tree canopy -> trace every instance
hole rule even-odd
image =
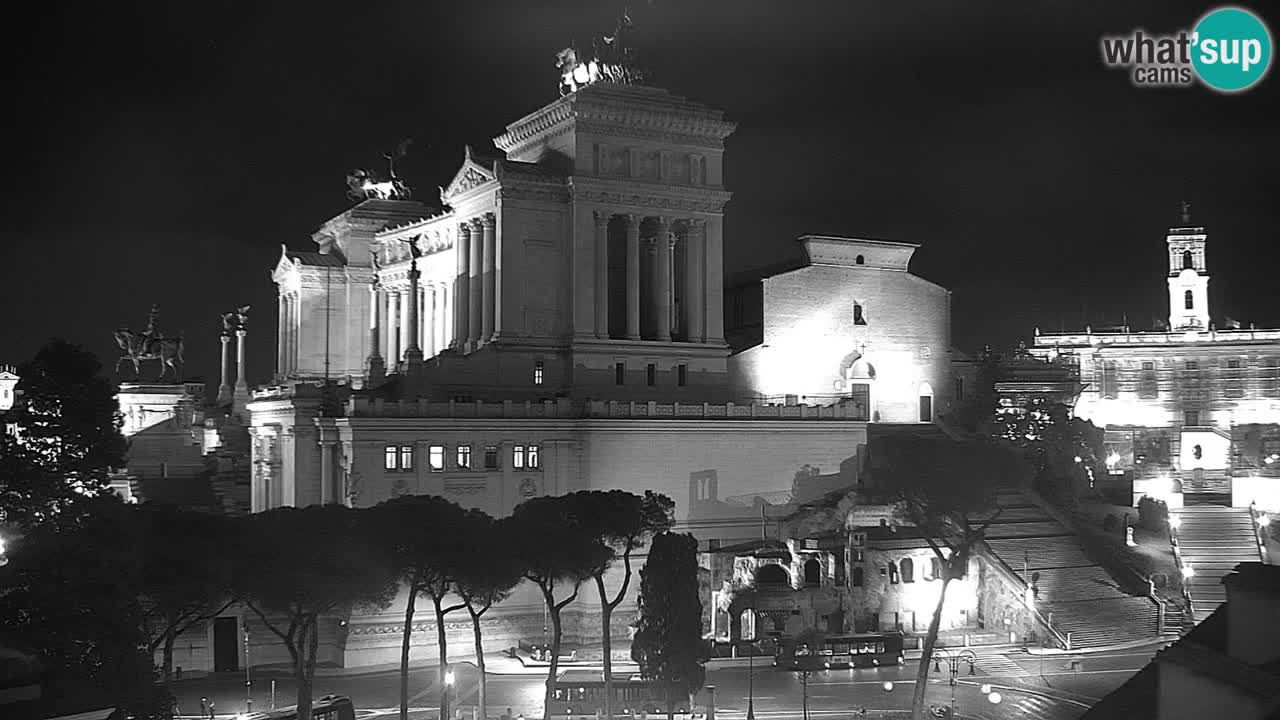
[[[0,522],[27,525],[46,520],[87,497],[109,494],[110,470],[124,467],[127,444],[120,431],[122,424],[114,383],[102,374],[103,369],[98,357],[81,347],[56,338],[43,347],[32,360],[18,367],[20,400],[8,413],[7,421],[17,427],[17,437],[0,437]]]
[[[637,629],[632,645],[632,657],[639,665],[642,674],[668,686],[668,717],[673,715],[677,696],[687,697],[701,689],[705,681],[706,646],[702,639],[702,605],[699,593],[697,543],[692,535],[666,532],[654,537],[646,564],[641,569],[641,583]]]

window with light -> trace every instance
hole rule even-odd
[[[429,467],[432,472],[442,472],[445,468],[445,448],[441,445],[434,445],[429,447],[428,455]]]
[[[471,447],[468,445],[459,445],[457,449],[456,462],[457,466],[462,469],[471,469]]]
[[[544,361],[535,361],[534,368],[533,381],[535,385],[542,385],[544,380]]]
[[[398,450],[396,446],[390,445],[385,447],[384,458],[384,468],[387,470],[394,470],[398,469]]]
[[[408,445],[399,447],[399,469],[404,471],[413,470],[413,447]]]
[[[526,464],[528,469],[538,469],[540,465],[539,446],[535,445],[527,446],[526,453]]]

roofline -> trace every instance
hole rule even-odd
[[[820,234],[807,234],[799,237],[797,241],[802,242],[808,240],[830,240],[846,242],[853,242],[890,247],[904,247],[919,248],[922,244],[913,242],[844,236]]]

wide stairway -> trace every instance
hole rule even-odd
[[[1000,492],[997,501],[1002,510],[986,531],[987,545],[1014,572],[1028,582],[1038,573],[1037,609],[1063,637],[1070,635],[1071,648],[1080,649],[1155,638],[1158,632],[1158,608],[1153,600],[1124,592],[1106,570],[1089,559],[1075,535],[1020,492],[1010,490]]]
[[[1207,617],[1226,600],[1222,579],[1241,562],[1262,562],[1261,553],[1257,543],[1249,508],[1235,508],[1212,505],[1187,506],[1171,513],[1181,521],[1176,533],[1176,538],[1183,565],[1191,567],[1193,575],[1183,581],[1189,593],[1197,624]]]

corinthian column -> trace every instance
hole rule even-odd
[[[367,360],[367,381],[370,386],[380,384],[385,377],[386,366],[380,350],[381,339],[380,334],[381,295],[376,282],[370,286],[370,353]]]
[[[623,216],[627,221],[626,236],[626,335],[628,340],[640,340],[640,245],[639,238],[641,218],[633,214],[628,214]]]
[[[664,342],[669,342],[671,338],[671,259],[670,222],[668,217],[658,217],[655,227],[655,237],[653,241],[653,247],[655,255],[653,265],[653,291],[652,306],[654,315],[655,339]]]
[[[423,290],[422,300],[423,304],[424,332],[423,337],[424,353],[425,357],[433,357],[438,353],[436,333],[437,328],[436,317],[436,291],[434,283],[429,283]]]
[[[595,325],[595,334],[597,338],[609,338],[608,312],[609,308],[608,267],[608,225],[610,214],[602,211],[594,211],[595,235],[595,303],[594,307]]]
[[[454,316],[452,346],[462,350],[469,336],[470,264],[470,252],[472,237],[470,226],[464,222],[457,227],[457,241],[455,245],[456,269],[453,297]]]
[[[470,250],[469,267],[468,332],[467,337],[468,347],[471,351],[476,349],[482,334],[483,327],[483,280],[482,276],[483,230],[482,223],[478,219],[471,221],[472,240]]]
[[[231,390],[229,374],[229,351],[230,337],[225,331],[220,335],[221,345],[221,381],[217,397],[217,403],[220,407],[231,403]]]
[[[237,345],[237,377],[234,388],[233,399],[233,412],[243,420],[247,420],[246,412],[249,394],[245,372],[246,357],[245,346],[246,330],[243,326],[236,329]]]
[[[490,341],[494,333],[495,327],[496,289],[496,254],[495,239],[496,219],[492,213],[486,213],[481,220],[483,241],[482,256],[482,295],[482,316],[481,341],[486,343]]]
[[[717,217],[707,221],[706,229],[705,255],[706,301],[706,332],[707,342],[713,344],[724,344],[724,338],[722,227],[722,218]]]
[[[286,295],[282,291],[278,297],[278,320],[277,343],[278,347],[277,362],[277,377],[282,379],[286,372],[288,315]],[[226,352],[224,348],[224,358]]]
[[[704,220],[691,220],[688,225],[685,250],[685,274],[684,313],[687,342],[704,343],[705,337],[704,318],[705,314],[704,265],[704,253],[706,224]]]
[[[406,298],[407,302],[406,322],[407,328],[406,348],[404,358],[410,373],[420,371],[423,358],[423,354],[419,344],[419,281],[420,273],[416,266],[416,257],[410,260],[409,277],[409,287]]]

